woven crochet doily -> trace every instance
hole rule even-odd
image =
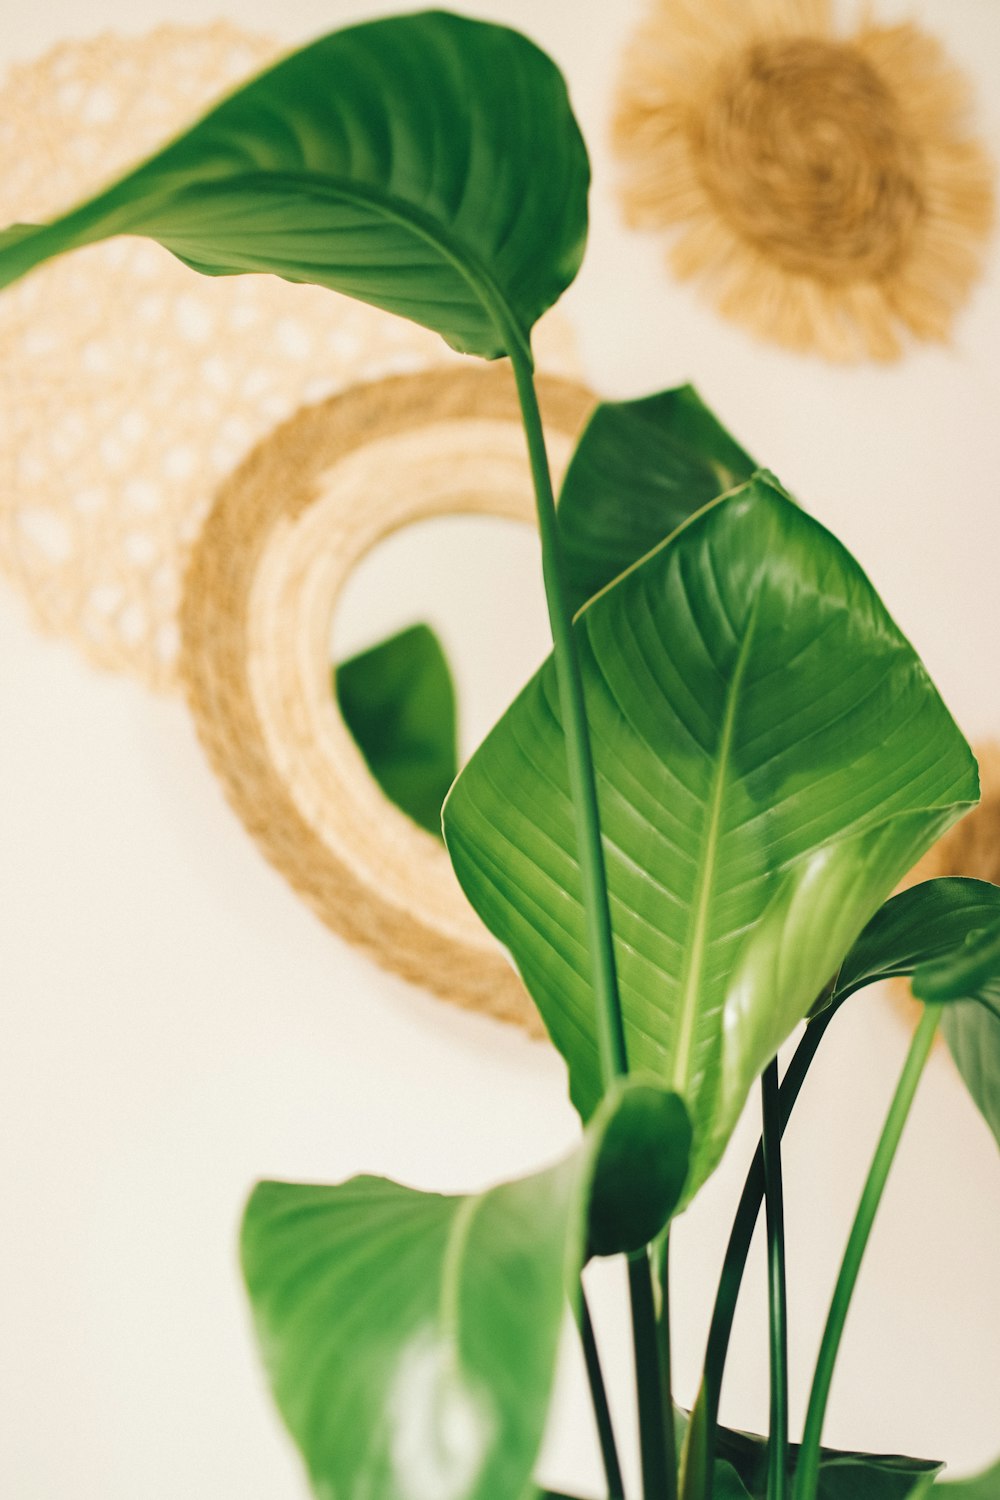
[[[205,279],[150,241],[122,238],[76,252],[40,269],[0,297],[0,570],[22,594],[37,626],[72,640],[96,665],[132,674],[157,691],[176,687],[177,616],[185,559],[221,481],[263,436],[300,407],[356,381],[456,360],[435,335],[332,292],[261,276]],[[276,56],[276,44],[221,23],[203,28],[164,27],[139,37],[106,36],[60,45],[40,60],[13,68],[0,91],[0,173],[5,221],[43,219],[85,195],[198,116],[216,97]],[[574,368],[566,326],[550,318],[540,332],[540,359],[558,370]]]

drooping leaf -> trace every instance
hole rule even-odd
[[[118,234],[150,236],[199,271],[214,275],[262,271],[335,289],[422,323],[460,350],[494,358],[524,343],[535,320],[558,298],[578,270],[586,234],[587,155],[558,69],[537,47],[515,31],[441,12],[430,11],[370,22],[333,33],[292,54],[233,94],[158,154],[52,224],[6,233],[0,242],[0,288],[56,254]]]
[[[823,1449],[821,1453],[817,1500],[917,1500],[929,1492],[942,1468],[941,1463],[892,1455],[887,1456]],[[719,1427],[717,1444],[719,1457],[730,1464],[739,1476],[751,1500],[765,1500],[767,1493],[767,1440],[761,1436],[733,1431]],[[791,1445],[789,1452],[789,1473],[794,1473],[798,1452],[797,1445]]]
[[[919,999],[931,1004],[939,1004],[972,998],[992,989],[1000,993],[1000,918],[996,918],[991,925],[970,931],[963,943],[947,953],[926,961],[914,970],[912,982],[913,993]]]
[[[994,937],[1000,917],[1000,886],[967,878],[943,878],[922,883],[896,895],[878,911],[847,955],[838,977],[834,998],[839,1000],[870,983],[914,974],[914,990],[926,989],[915,976],[931,976],[930,992],[921,998],[949,1002],[942,1018],[942,1031],[971,1096],[1000,1144],[1000,970]],[[954,998],[965,993],[969,999]]]
[[[564,479],[558,511],[572,606],[574,611],[655,546],[704,505],[751,476],[758,466],[727,432],[689,384],[637,400],[600,403],[587,424]]]
[[[1000,1145],[1000,1019],[994,1011],[975,1001],[961,1001],[947,1006],[942,1018],[941,1029],[953,1058],[971,1097]]]
[[[440,837],[441,808],[446,794],[458,770],[455,690],[451,674],[441,643],[427,624],[416,624],[341,663],[333,675],[340,710],[376,781],[390,800],[428,832]]]
[[[977,1475],[965,1479],[955,1480],[941,1479],[934,1487],[942,1491],[941,1500],[1000,1500],[1000,1460],[988,1469]]]
[[[686,1173],[690,1133],[681,1101],[657,1088],[631,1080],[607,1098],[578,1150],[554,1168],[474,1196],[444,1197],[366,1176],[335,1187],[262,1182],[250,1198],[242,1233],[242,1262],[261,1348],[279,1408],[305,1459],[317,1495],[364,1500],[523,1500],[543,1434],[567,1296],[574,1296],[588,1238],[610,1252],[633,1250],[660,1232],[677,1203]],[[606,1206],[612,1197],[628,1206],[628,1214],[613,1226],[603,1211],[595,1234],[590,1202]],[[627,1191],[607,1184],[607,1173],[627,1176]]]
[[[703,510],[583,610],[575,621],[594,749],[618,972],[630,1061],[662,1078],[685,1100],[696,1132],[690,1194],[716,1164],[753,1080],[835,971],[859,932],[914,860],[978,795],[975,760],[917,659],[854,560],[767,477],[762,476]],[[473,906],[512,953],[554,1039],[569,1064],[572,1097],[586,1118],[600,1097],[600,1078],[574,830],[553,664],[550,658],[462,771],[445,805],[444,830],[456,872]]]
[[[969,936],[1000,921],[1000,887],[981,880],[948,877],[923,882],[892,897],[869,922],[846,957],[838,975],[833,997],[842,998],[869,984],[903,976],[908,977],[926,966],[946,961],[964,946]],[[988,974],[977,988],[986,1002],[1000,1004],[1000,963],[994,976]]]

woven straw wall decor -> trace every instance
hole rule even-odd
[[[325,629],[343,577],[373,542],[411,517],[382,503],[404,475],[413,518],[457,509],[533,519],[517,407],[501,370],[477,377],[432,333],[335,293],[262,276],[205,279],[151,242],[122,238],[75,252],[35,272],[0,297],[0,570],[24,596],[36,625],[70,639],[91,662],[167,692],[186,686],[214,766],[257,841],[329,925],[390,967],[463,1003],[538,1029],[537,1017],[505,959],[460,894],[441,847],[383,798],[334,707]],[[14,68],[0,91],[0,173],[9,218],[48,217],[163,141],[220,94],[275,57],[275,44],[221,24],[62,44],[37,62]],[[592,400],[581,388],[556,381],[545,385],[555,451],[564,459]],[[541,320],[536,341],[540,366],[572,376],[578,367],[571,331],[557,312]],[[337,461],[337,477],[364,499],[348,513],[305,503],[323,465]],[[284,504],[275,512],[250,492],[261,465],[282,478]],[[454,370],[443,386],[412,371]],[[261,448],[214,497],[220,484],[262,439]],[[363,384],[406,371],[402,384]],[[339,392],[344,403],[301,409]],[[404,450],[377,446],[394,433]]]
[[[330,291],[260,276],[205,279],[151,241],[123,238],[82,249],[39,269],[0,297],[0,571],[23,594],[36,626],[71,639],[94,664],[135,676],[157,691],[177,689],[177,618],[185,559],[220,482],[263,436],[301,406],[364,379],[459,361],[434,334]],[[105,36],[61,45],[37,61],[13,68],[0,90],[0,170],[6,219],[47,218],[164,141],[224,91],[275,58],[277,48],[268,40],[222,24],[199,28],[165,27],[137,37]],[[565,323],[549,317],[539,327],[542,366],[568,371],[576,368]]]
[[[866,18],[849,37],[835,34],[829,0],[655,0],[625,55],[614,126],[626,218],[637,227],[674,230],[669,261],[679,277],[695,277],[722,313],[763,338],[834,359],[897,358],[905,336],[944,340],[980,269],[993,212],[993,168],[967,124],[969,87],[935,39],[912,24],[881,26]]]
[[[441,515],[480,514],[533,522],[531,488],[514,384],[507,368],[492,365],[389,378],[352,389],[300,413],[264,441],[223,487],[190,558],[181,611],[181,669],[189,702],[206,752],[235,810],[264,853],[328,925],[397,972],[462,1005],[539,1031],[538,1019],[510,963],[467,904],[441,844],[400,812],[379,790],[345,726],[330,688],[330,632],[338,597],[359,560],[382,539],[411,523]],[[561,475],[595,399],[577,383],[543,376],[539,390],[555,474]]]

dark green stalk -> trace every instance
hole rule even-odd
[[[581,1286],[579,1309],[579,1328],[600,1446],[610,1500],[624,1500],[625,1493],[605,1384],[593,1327],[585,1292]]]
[[[863,1258],[888,1177],[939,1022],[941,1007],[928,1005],[925,1010],[910,1047],[872,1163],[843,1258],[819,1352],[796,1471],[795,1500],[815,1500],[818,1485],[821,1435],[835,1366],[847,1316]]]
[[[603,850],[601,842],[596,785],[578,654],[572,628],[572,619],[545,441],[530,360],[516,347],[512,357],[534,484],[541,542],[543,575],[553,642],[561,713],[567,753],[570,787],[576,820],[583,903],[596,1005],[596,1027],[605,1087],[629,1070],[618,989]]]
[[[763,1129],[762,1133],[768,1254],[770,1408],[766,1500],[786,1500],[788,1469],[788,1375],[787,1310],[782,1166],[781,1159],[781,1119],[778,1066],[776,1057],[764,1071],[761,1081]]]
[[[660,1291],[659,1315],[657,1321],[657,1330],[659,1342],[659,1361],[664,1432],[664,1453],[668,1476],[675,1476],[670,1494],[676,1494],[676,1480],[678,1465],[672,1391],[672,1366],[670,1304],[670,1238],[668,1229],[663,1238],[659,1256],[658,1275]]]
[[[664,1411],[665,1400],[659,1361],[651,1262],[645,1250],[627,1258],[632,1314],[635,1367],[638,1404],[641,1464],[644,1500],[676,1500],[676,1468],[670,1473],[667,1468]]]
[[[708,1337],[702,1380],[691,1416],[682,1462],[681,1494],[684,1500],[711,1500],[711,1483],[722,1381],[741,1283],[765,1189],[763,1147],[760,1143],[752,1161],[736,1213],[722,1269]],[[779,1091],[780,1129],[784,1131],[825,1031],[839,1008],[841,998],[809,1024],[789,1064]]]
[[[512,340],[511,355],[528,446],[539,523],[544,581],[552,636],[571,793],[575,814],[583,906],[590,954],[599,1050],[605,1089],[628,1071],[627,1051],[618,989],[604,856],[601,840],[596,784],[579,659],[574,635],[553,491],[530,357]],[[638,1395],[644,1500],[676,1500],[676,1474],[671,1474],[669,1485],[664,1471],[665,1439],[651,1272],[646,1253],[629,1263],[630,1304]]]

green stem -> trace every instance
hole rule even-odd
[[[657,1339],[651,1262],[645,1250],[627,1258],[632,1315],[635,1368],[638,1403],[641,1466],[644,1500],[676,1500],[676,1469],[670,1474],[666,1461],[666,1440],[664,1432],[664,1402]]]
[[[678,1465],[672,1391],[672,1366],[670,1304],[670,1239],[669,1228],[663,1237],[659,1255],[658,1275],[660,1290],[659,1315],[657,1321],[657,1330],[659,1342],[659,1363],[664,1433],[664,1456],[669,1479],[673,1476],[670,1494],[676,1496],[676,1480]]]
[[[760,1143],[751,1164],[736,1213],[722,1269],[708,1337],[702,1380],[692,1412],[682,1460],[681,1494],[684,1500],[711,1500],[712,1474],[722,1381],[742,1279],[765,1189],[763,1147]],[[822,1038],[843,1000],[838,1000],[809,1024],[787,1068],[779,1091],[780,1127],[783,1134]]]
[[[782,1165],[781,1160],[781,1121],[778,1066],[776,1057],[764,1071],[761,1081],[763,1127],[762,1135],[767,1231],[770,1356],[770,1414],[766,1500],[786,1500],[788,1467],[788,1375],[787,1310]]]
[[[579,1312],[579,1327],[601,1452],[609,1493],[609,1500],[624,1500],[625,1494],[608,1399],[591,1317],[585,1293],[581,1285]]]
[[[541,544],[543,575],[553,642],[562,723],[565,737],[571,794],[575,813],[583,903],[596,1004],[596,1028],[605,1087],[628,1071],[627,1052],[618,989],[603,849],[601,842],[596,784],[579,659],[575,640],[553,492],[540,413],[530,360],[516,347],[511,356],[522,413],[535,492]]]
[[[530,357],[513,339],[509,345],[526,435],[538,515],[544,582],[552,635],[561,714],[576,827],[583,905],[595,999],[595,1018],[604,1089],[628,1071],[627,1051],[617,980],[605,865],[601,840],[596,784],[579,659],[574,634],[553,490]],[[674,1500],[676,1489],[667,1487],[663,1457],[665,1444],[651,1272],[646,1254],[629,1264],[630,1304],[638,1393],[644,1500]]]
[[[867,1179],[842,1262],[818,1356],[796,1473],[795,1500],[815,1500],[818,1482],[822,1430],[837,1357],[850,1304],[867,1244],[908,1115],[939,1024],[941,1006],[927,1006],[913,1039]]]

